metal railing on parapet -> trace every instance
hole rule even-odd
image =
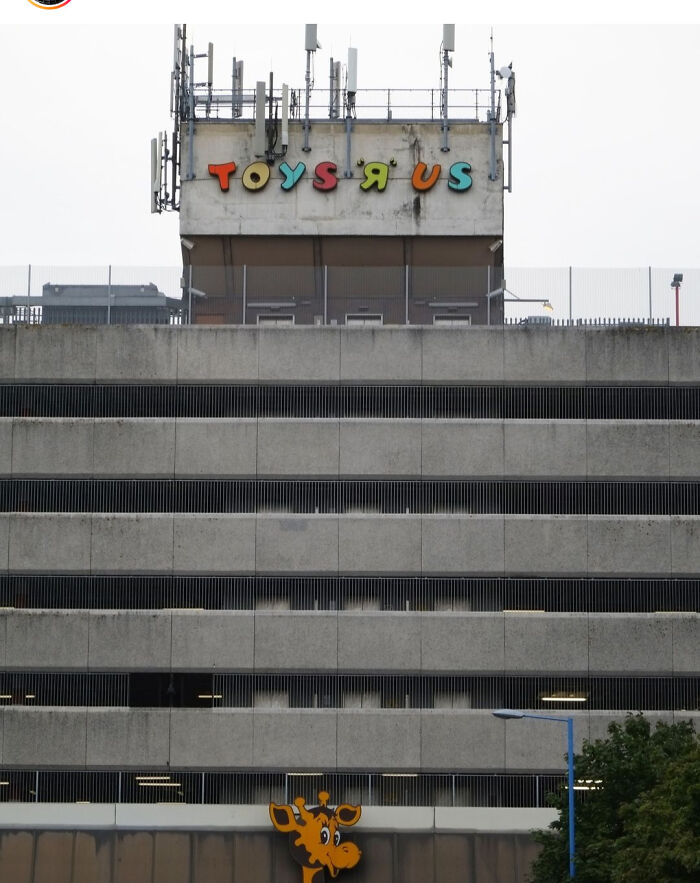
[[[330,90],[314,88],[309,106],[310,117],[316,121],[326,119],[344,121],[348,114],[357,119],[390,121],[409,119],[413,121],[441,121],[443,91],[439,88],[411,89],[361,89],[355,92],[349,108],[346,92],[339,93],[332,103]],[[234,93],[230,90],[207,89],[205,85],[196,89],[194,96],[194,119],[202,119],[251,122],[255,119],[255,89],[249,89]],[[449,112],[452,120],[487,122],[491,98],[490,89],[448,89]],[[305,89],[291,89],[289,93],[290,120],[303,120],[305,109]],[[282,99],[281,90],[274,90],[272,100],[279,103]],[[496,113],[500,116],[500,102]]]
[[[156,804],[161,803],[247,805],[288,802],[300,793],[314,794],[324,789],[333,794],[334,801],[356,803],[366,806],[435,806],[546,807],[546,796],[564,785],[566,776],[553,774],[457,774],[313,772],[208,772],[172,769],[119,771],[92,770],[4,769],[0,774],[0,802],[73,803],[123,803]]]
[[[235,324],[258,325],[428,325],[451,326],[519,324],[576,327],[700,325],[700,269],[684,270],[681,283],[674,284],[675,270],[648,267],[623,269],[420,266],[280,266],[270,264],[229,267],[196,265],[185,273],[181,267],[0,267],[0,324],[94,323],[99,324]]]

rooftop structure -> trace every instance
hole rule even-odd
[[[181,316],[182,300],[167,297],[152,283],[145,285],[122,285],[56,284],[48,282],[43,285],[41,297],[13,296],[0,298],[0,324],[169,324]]]
[[[171,104],[175,126],[170,140],[162,133],[152,146],[152,210],[179,210],[185,287],[200,293],[191,299],[194,322],[229,324],[497,324],[503,317],[503,193],[511,188],[510,152],[504,166],[503,141],[506,130],[508,145],[515,107],[513,70],[505,67],[499,74],[505,86],[503,102],[492,55],[490,89],[448,89],[449,61],[455,45],[448,32],[443,34],[441,87],[417,92],[357,89],[357,50],[350,49],[347,68],[332,60],[328,92],[310,88],[308,63],[316,49],[311,34],[306,42],[307,88],[302,91],[259,81],[253,90],[244,89],[240,61],[234,58],[232,89],[215,90],[212,75],[212,44],[204,54],[186,46],[186,27],[176,27]],[[197,72],[204,56],[208,59],[207,80]]]

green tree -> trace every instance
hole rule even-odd
[[[700,881],[700,741],[687,752],[669,763],[661,780],[632,804],[628,804],[621,810],[624,832],[617,846],[613,860],[612,879],[615,883],[658,883],[662,881]]]
[[[623,724],[610,723],[607,739],[584,743],[581,754],[574,757],[575,779],[587,783],[590,789],[576,805],[576,878],[579,883],[670,883],[700,879],[697,873],[699,845],[697,834],[700,780],[693,765],[698,762],[698,739],[690,722],[657,723],[655,730],[642,715],[629,715]],[[568,878],[568,822],[567,791],[563,789],[549,800],[561,815],[547,830],[535,832],[535,839],[543,848],[531,871],[531,883],[564,883]],[[646,874],[653,851],[655,862],[665,861],[669,870],[650,876],[640,876],[639,865],[643,863]],[[695,789],[690,786],[679,795],[675,789],[686,773],[694,777]],[[662,819],[669,835],[660,841],[651,818]],[[664,814],[650,815],[656,800],[663,800],[666,807]]]

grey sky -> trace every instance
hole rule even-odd
[[[555,25],[496,25],[494,31],[497,65],[512,61],[517,74],[517,115],[514,132],[514,193],[505,196],[506,262],[510,266],[698,267],[698,218],[700,190],[697,172],[699,137],[695,96],[697,50],[700,28],[697,24]],[[0,166],[3,170],[0,205],[0,264],[57,264],[176,265],[179,261],[177,217],[149,215],[149,140],[160,129],[169,129],[168,84],[172,60],[172,22],[195,4],[154,4],[164,24],[79,23],[87,0],[74,0],[60,12],[34,11],[27,0],[3,0],[23,12],[15,20],[32,23],[2,25],[4,70],[10,84],[0,142]],[[344,60],[350,40],[359,50],[359,87],[438,87],[441,24],[324,25],[322,14],[307,20],[318,20],[322,50],[317,53],[316,83],[324,88],[329,55]],[[277,25],[272,11],[264,24],[190,24],[196,48],[203,52],[209,39],[215,42],[217,86],[227,87],[232,54],[245,59],[247,87],[274,70],[276,81],[302,87],[304,75],[303,23]],[[458,21],[451,86],[488,88],[489,25],[460,24],[454,9],[440,19]],[[224,7],[205,3],[196,5],[200,16]]]

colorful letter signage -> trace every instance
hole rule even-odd
[[[393,158],[389,163],[359,160],[357,164],[363,167],[364,178],[359,182],[360,189],[365,192],[376,191],[382,193],[388,186],[390,166],[395,166],[396,162]],[[241,183],[246,190],[253,192],[262,190],[271,179],[270,166],[264,160],[257,160],[246,166],[241,176]],[[434,164],[429,171],[426,163],[421,161],[416,164],[410,178],[413,189],[419,193],[433,190],[442,173],[442,164]],[[331,161],[321,161],[314,168],[312,183],[313,189],[323,192],[335,190],[338,184],[337,164]],[[447,188],[453,192],[464,192],[472,188],[471,163],[458,160],[450,166],[448,171]],[[307,165],[301,161],[292,166],[285,160],[280,163],[281,189],[286,192],[293,190],[306,173]],[[233,161],[208,164],[209,174],[218,179],[221,191],[229,191],[230,179],[236,172],[237,164]]]

